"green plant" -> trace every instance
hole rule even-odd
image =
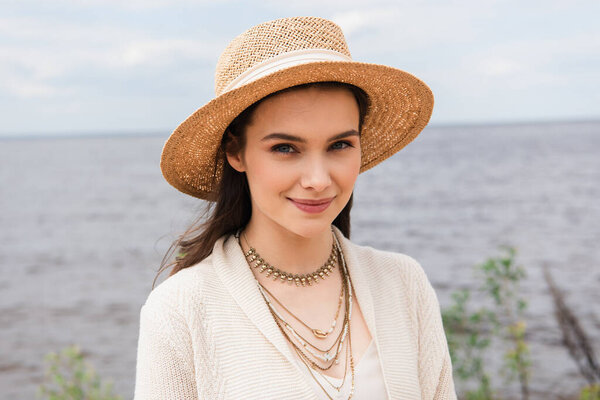
[[[515,264],[516,249],[504,246],[505,254],[494,258],[490,258],[476,267],[476,272],[482,276],[484,283],[478,291],[479,294],[491,299],[494,308],[481,307],[471,312],[469,305],[472,291],[465,289],[452,293],[453,305],[441,311],[456,378],[466,386],[475,386],[475,389],[465,391],[465,398],[471,400],[490,400],[499,398],[492,386],[491,377],[492,373],[485,368],[484,359],[493,340],[498,340],[505,349],[502,370],[506,383],[517,380],[520,386],[522,399],[526,400],[529,396],[528,387],[530,372],[529,348],[525,340],[526,326],[523,315],[526,305],[526,301],[518,296],[518,282],[525,277],[525,269]]]
[[[122,400],[120,396],[112,394],[112,383],[103,384],[91,365],[84,361],[84,357],[77,345],[73,345],[65,348],[59,353],[49,353],[43,358],[47,364],[44,383],[38,388],[38,397],[42,397],[49,400]]]
[[[600,400],[600,384],[593,384],[588,386],[587,386],[582,389],[580,395],[579,400]]]
[[[527,305],[526,300],[519,296],[519,281],[526,277],[525,269],[515,263],[516,251],[513,247],[504,246],[505,255],[489,259],[478,267],[479,271],[483,273],[484,283],[483,289],[486,294],[493,299],[495,317],[490,319],[493,324],[493,330],[495,334],[502,342],[505,348],[504,361],[502,371],[508,384],[515,379],[519,382],[521,393],[521,398],[525,400],[529,398],[529,382],[531,361],[529,347],[525,341],[526,325],[523,315]]]
[[[490,374],[486,371],[483,357],[490,344],[490,337],[484,333],[487,320],[494,317],[484,307],[475,312],[468,312],[467,305],[471,291],[464,289],[452,293],[453,305],[441,312],[447,338],[454,371],[462,382],[477,382],[477,389],[467,392],[467,398],[473,400],[494,398],[490,383]]]

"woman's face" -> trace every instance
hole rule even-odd
[[[245,146],[239,154],[227,154],[228,161],[234,169],[246,173],[251,194],[252,210],[252,223],[263,228],[282,228],[304,237],[313,237],[327,230],[349,200],[361,166],[361,155],[359,129],[359,108],[353,95],[348,89],[304,88],[268,97],[257,106],[246,129]]]

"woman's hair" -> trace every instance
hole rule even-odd
[[[251,215],[251,204],[249,188],[245,173],[239,172],[232,168],[226,160],[226,153],[233,154],[243,150],[245,143],[246,126],[250,123],[255,109],[263,100],[281,93],[311,87],[330,89],[340,88],[350,90],[355,96],[359,109],[359,132],[361,132],[363,123],[369,104],[368,96],[363,90],[353,85],[339,82],[329,81],[309,83],[293,86],[273,93],[252,104],[241,113],[230,123],[223,136],[216,160],[215,172],[222,163],[222,175],[215,202],[207,205],[205,210],[178,239],[173,242],[164,257],[153,283],[153,288],[159,275],[166,269],[172,266],[169,277],[180,270],[194,265],[210,255],[217,240],[223,235],[235,233],[249,222]],[[353,194],[347,204],[333,222],[346,237],[350,238],[350,212],[352,205]],[[176,249],[180,249],[174,261],[167,263]]]

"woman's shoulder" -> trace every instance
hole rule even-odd
[[[404,253],[380,250],[370,246],[352,245],[355,261],[365,273],[363,275],[367,281],[373,293],[383,294],[387,297],[400,296],[408,307],[414,310],[416,321],[428,319],[431,312],[439,312],[439,305],[435,291],[424,269],[416,259]]]
[[[353,253],[361,267],[370,271],[369,272],[380,275],[403,277],[414,279],[427,279],[424,271],[420,263],[413,257],[404,253],[378,249],[368,245],[359,245],[349,241],[347,242],[352,249]]]
[[[180,270],[173,275],[169,276],[153,288],[148,295],[144,305],[145,308],[160,309],[166,312],[178,313],[182,315],[186,314],[189,309],[192,305],[202,301],[203,296],[205,296],[207,282],[213,279],[214,271],[212,267],[212,254],[203,260],[189,267]]]
[[[380,261],[391,261],[405,263],[419,264],[416,259],[406,254],[401,252],[385,250],[379,249],[369,245],[363,245],[348,241],[349,245],[352,247],[354,252],[364,258],[368,258]]]

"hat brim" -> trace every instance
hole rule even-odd
[[[164,178],[179,191],[201,199],[214,200],[220,181],[224,160],[217,160],[223,133],[236,116],[253,103],[272,93],[293,86],[311,82],[330,81],[345,82],[362,88],[369,95],[369,106],[361,131],[361,173],[371,168],[400,150],[413,140],[429,122],[433,107],[433,94],[427,85],[413,75],[401,70],[383,65],[350,61],[322,61],[293,66],[268,75],[218,96],[198,109],[177,127],[167,140],[163,148],[160,165]]]

